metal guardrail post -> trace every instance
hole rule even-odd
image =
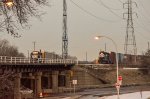
[[[39,64],[39,59],[40,61],[39,57],[37,61]]]
[[[25,58],[23,58],[23,62],[25,63]]]
[[[54,59],[52,59],[52,63],[55,63],[57,61]]]
[[[58,59],[55,59],[55,63],[58,63]]]
[[[0,59],[1,59],[1,63],[2,61],[2,55]]]
[[[61,61],[62,60],[58,59],[58,63],[61,63]]]
[[[10,58],[10,63],[12,63],[12,59],[13,57]]]
[[[15,60],[15,65],[16,63],[16,58],[17,58],[16,56],[14,62]]]
[[[50,63],[51,61],[51,59],[49,59],[48,58],[47,63]]]
[[[28,63],[30,63],[30,58],[28,58]]]
[[[54,63],[54,61],[55,60],[51,59],[51,63]]]
[[[22,60],[21,59],[20,57],[20,64]]]
[[[6,64],[6,57],[8,56],[5,56],[4,61]]]
[[[67,58],[66,63],[69,63],[69,60]]]

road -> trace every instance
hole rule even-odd
[[[73,93],[66,93],[54,95],[53,97],[42,98],[45,99],[77,99],[75,98],[82,99],[97,99],[97,97],[101,97],[105,96],[116,95],[117,91],[116,93],[116,89],[115,87],[111,88],[113,87],[109,88],[105,88],[95,89],[87,89],[81,92],[76,92],[75,94]],[[144,86],[135,86],[121,87],[120,90],[120,94],[130,93],[134,92],[149,91],[150,91],[150,86],[146,86],[146,85]],[[128,99],[130,99],[129,97]]]

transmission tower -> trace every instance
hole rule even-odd
[[[63,0],[63,30],[62,43],[62,58],[65,59],[68,57],[68,41],[67,28],[67,5],[66,0]]]
[[[132,2],[132,0],[128,0],[125,4],[124,2],[123,8],[124,6],[124,9],[126,4],[128,10],[127,13],[123,13],[126,14],[127,14],[128,18],[127,16],[127,25],[126,30],[125,43],[124,48],[126,56],[127,54],[130,55],[135,55],[136,57],[137,52],[136,43],[134,31],[133,18],[133,14],[137,14],[136,15],[138,14],[134,12],[133,11],[132,7],[134,3],[136,6],[137,8],[137,6],[136,2]]]

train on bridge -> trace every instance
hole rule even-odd
[[[40,50],[41,51],[32,51],[30,55],[31,62],[42,62],[42,60],[38,60],[40,59],[44,59],[45,57],[45,52]],[[43,61],[43,62],[44,62],[45,61]]]
[[[31,52],[30,55],[30,61],[36,63],[46,63],[44,62],[48,59],[52,59],[57,60],[58,59],[62,59],[62,56],[57,54],[54,52],[49,52],[38,50],[40,51],[35,50]],[[68,59],[69,59],[69,58],[68,57]]]

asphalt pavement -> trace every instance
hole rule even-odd
[[[117,93],[117,91],[115,87],[107,87],[109,88],[105,88],[89,89],[85,89],[82,91],[74,93],[75,92],[67,93],[56,94],[50,97],[46,97],[42,99],[84,99],[81,97],[85,97],[85,96],[90,97],[88,98],[86,99],[93,99],[95,98],[90,98],[91,97],[89,96],[94,97],[94,96],[97,97],[97,96],[100,97],[114,95],[118,94]],[[150,85],[136,86],[134,86],[130,85],[132,86],[121,87],[120,90],[120,94],[130,93],[144,91],[150,91]]]

